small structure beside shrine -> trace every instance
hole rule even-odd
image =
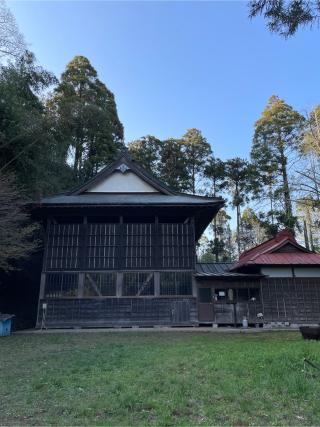
[[[275,237],[243,253],[237,263],[206,264],[198,264],[196,273],[199,295],[199,321],[204,323],[241,325],[243,318],[247,318],[250,324],[262,324],[266,326],[288,326],[306,324],[320,324],[320,254],[313,252],[298,244],[290,230],[283,230]]]

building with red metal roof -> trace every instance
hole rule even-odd
[[[307,266],[320,266],[320,254],[311,251],[298,244],[293,234],[288,230],[284,230],[280,232],[273,238],[241,254],[238,262],[230,268],[231,271],[239,270],[245,267],[256,266],[289,266],[296,266],[300,265]]]
[[[265,326],[285,326],[307,324],[318,324],[320,320],[320,255],[298,244],[293,234],[287,230],[283,230],[273,238],[241,254],[238,262],[231,264],[224,263],[216,264],[197,265],[197,272],[195,276],[198,283],[199,322],[221,325],[231,324],[238,325],[245,319],[251,324],[257,324]]]

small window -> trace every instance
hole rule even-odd
[[[227,293],[226,289],[215,289],[214,296],[215,301],[225,301],[226,299],[226,295],[227,297],[226,293]]]
[[[164,272],[160,274],[160,295],[169,295],[167,296],[174,295],[192,295],[192,274],[189,272]]]
[[[124,273],[123,284],[123,293],[122,291],[123,296],[149,296],[154,295],[154,277],[153,272],[141,273],[143,272],[132,272],[128,273]]]
[[[76,297],[78,293],[78,274],[74,273],[46,273],[45,290],[45,297],[48,298],[74,297]]]
[[[84,297],[109,296],[116,296],[116,273],[85,273],[84,290],[84,294],[83,292]]]
[[[211,289],[212,288],[199,288],[199,302],[202,303],[210,303],[212,302]]]

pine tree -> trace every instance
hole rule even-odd
[[[137,161],[140,165],[152,173],[156,176],[159,176],[159,163],[161,159],[161,150],[162,142],[157,138],[151,135],[147,135],[137,140],[133,141],[128,144],[128,150],[132,158]]]
[[[252,159],[261,177],[261,181],[265,184],[265,192],[260,194],[261,201],[265,196],[266,192],[280,207],[276,213],[278,219],[283,226],[293,230],[296,222],[293,212],[289,175],[289,170],[288,163],[290,152],[298,149],[302,139],[302,132],[304,124],[304,117],[297,112],[282,100],[276,96],[272,96],[260,119],[255,124],[255,129],[251,154]]]
[[[210,252],[215,256],[215,262],[229,262],[233,260],[235,253],[234,246],[232,240],[232,234],[230,224],[231,217],[227,213],[223,208],[217,214],[214,220],[211,225],[212,232],[214,237],[210,242]]]
[[[213,197],[218,196],[225,188],[227,184],[225,177],[225,163],[221,159],[211,156],[208,161],[204,169],[204,175],[209,179],[210,185],[210,190],[207,192]]]
[[[82,56],[76,56],[67,66],[61,77],[61,82],[55,90],[49,104],[57,119],[58,131],[61,139],[69,151],[69,158],[72,157],[72,165],[77,181],[83,181],[91,177],[104,165],[112,160],[123,147],[123,127],[118,117],[114,95],[97,77],[97,73],[90,63],[88,59]]]
[[[193,128],[188,130],[185,134],[182,139],[184,147],[185,158],[190,182],[188,190],[195,194],[197,189],[197,185],[201,179],[204,175],[205,167],[209,159],[209,157],[212,153],[211,146],[203,136],[200,130]]]
[[[267,21],[267,25],[270,31],[280,34],[281,36],[288,37],[294,35],[300,27],[313,26],[313,24],[318,22],[320,17],[320,5],[318,1],[306,0],[291,0],[287,1],[281,0],[251,0],[249,3],[249,17],[252,18],[262,14]]]
[[[162,142],[161,147],[161,154],[159,166],[159,175],[160,179],[164,181],[168,186],[178,191],[187,191],[190,186],[190,177],[189,177],[186,159],[184,151],[183,141],[178,139],[171,138]]]
[[[245,160],[240,158],[233,158],[235,159],[230,159],[225,162],[225,174],[227,185],[227,189],[231,196],[231,204],[236,210],[236,240],[239,255],[241,252],[241,208],[245,203],[249,201],[251,193],[254,191],[256,185],[257,185],[255,173],[255,169],[252,164]]]

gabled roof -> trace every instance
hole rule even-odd
[[[94,177],[86,183],[68,192],[41,199],[39,203],[34,203],[34,214],[42,217],[48,214],[49,210],[54,213],[69,211],[77,212],[81,209],[85,210],[95,208],[111,209],[117,212],[123,208],[143,208],[152,215],[175,214],[193,216],[195,221],[195,236],[197,240],[208,224],[224,204],[224,199],[220,197],[209,197],[180,193],[171,189],[140,166],[126,153],[122,153],[116,161],[103,169]],[[112,191],[106,190],[109,177],[116,179],[116,185],[113,180]],[[135,181],[136,188],[130,184]],[[135,190],[139,187],[140,191]]]
[[[233,271],[245,266],[256,265],[320,265],[320,254],[313,252],[298,244],[293,234],[288,230],[284,230],[280,232],[273,238],[241,254],[239,260],[231,269]]]
[[[115,172],[119,172],[124,174],[128,172],[128,171],[132,172],[152,187],[158,191],[163,194],[176,194],[176,192],[171,189],[162,182],[153,176],[135,162],[126,151],[121,153],[119,157],[112,163],[103,168],[103,169],[92,178],[84,184],[70,191],[68,194],[73,196],[82,194],[98,184],[109,177]]]
[[[185,206],[210,207],[214,208],[215,212],[224,205],[224,200],[220,197],[209,197],[180,193],[171,189],[140,166],[125,152],[120,155],[112,164],[105,167],[95,176],[86,183],[66,193],[59,194],[41,199],[39,207],[68,207],[72,206],[76,207],[85,206],[128,206],[132,205],[147,206]],[[119,190],[119,192],[105,193],[94,192],[88,191],[92,188],[115,172],[122,174],[127,174],[129,170],[157,190],[156,192],[126,193]]]

